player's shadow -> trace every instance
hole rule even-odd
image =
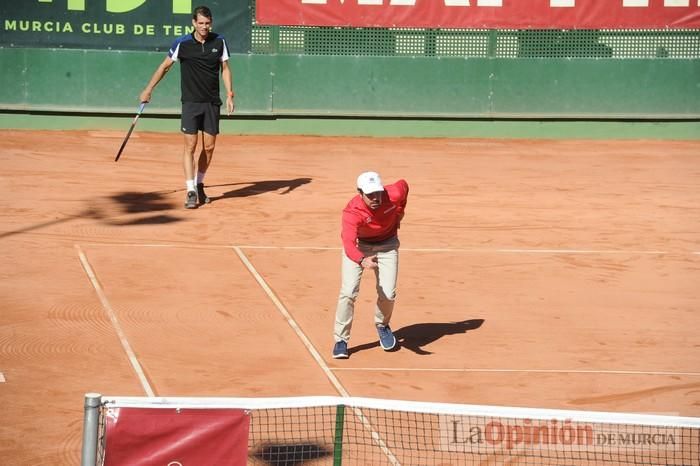
[[[225,192],[219,196],[208,196],[214,201],[221,199],[246,197],[258,195],[269,192],[279,191],[279,195],[287,194],[303,185],[311,182],[312,178],[294,178],[296,179],[276,180],[271,180],[257,181],[246,183],[235,183],[223,185],[213,185],[205,187],[235,186],[242,185],[244,186],[230,191]]]
[[[183,219],[166,214],[160,214],[141,216],[127,220],[113,220],[98,206],[91,206],[76,214],[60,214],[59,218],[49,221],[28,226],[18,229],[0,233],[0,239],[37,230],[42,229],[77,220],[97,220],[111,225],[120,226],[163,224],[177,222]],[[170,210],[175,207],[165,198],[164,193],[156,192],[151,193],[126,192],[110,196],[111,201],[119,205],[121,210],[127,214],[137,214]]]
[[[393,331],[397,341],[397,350],[401,348],[405,348],[419,355],[429,355],[433,353],[423,348],[445,336],[450,335],[464,334],[469,331],[478,329],[484,323],[484,319],[470,319],[458,322],[433,322],[412,324]],[[356,346],[349,349],[350,354],[379,346],[379,341]]]
[[[128,214],[139,214],[151,212],[159,212],[173,209],[174,207],[170,201],[165,197],[164,193],[158,192],[145,193],[133,192],[124,192],[110,197],[112,201],[120,206],[121,210]],[[132,220],[120,221],[119,222],[111,221],[109,223],[122,226],[133,225],[156,224],[163,224],[176,222],[182,220],[180,218],[166,214],[156,214],[158,215],[141,216]]]

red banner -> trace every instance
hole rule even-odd
[[[187,466],[209,464],[228,466],[246,466],[247,455],[249,417],[243,410],[235,409],[113,408],[108,411],[106,418],[105,447],[105,466],[170,465]]]
[[[256,0],[256,23],[263,25],[347,26],[356,27],[475,28],[526,29],[603,29],[652,28],[700,28],[700,0]]]

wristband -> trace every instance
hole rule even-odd
[[[234,97],[234,93],[232,92],[227,92],[227,96],[230,97]]]

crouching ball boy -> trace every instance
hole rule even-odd
[[[363,172],[357,179],[357,188],[358,194],[349,201],[342,213],[342,230],[341,235],[343,247],[341,275],[341,286],[335,317],[333,358],[349,358],[348,345],[353,319],[355,302],[359,292],[361,279],[364,269],[373,269],[376,280],[377,298],[374,315],[374,321],[378,334],[381,347],[386,351],[394,349],[396,345],[396,339],[389,326],[395,301],[398,270],[398,252],[399,248],[398,231],[405,210],[409,188],[404,179],[385,186],[377,172]]]

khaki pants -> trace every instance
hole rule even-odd
[[[380,243],[368,243],[359,241],[358,246],[365,256],[377,255],[378,268],[374,269],[376,283],[377,299],[375,307],[374,318],[375,325],[388,325],[390,321],[396,296],[396,288],[398,272],[398,257],[399,241],[396,236]],[[349,341],[354,313],[355,302],[359,292],[363,268],[357,263],[349,259],[343,250],[342,254],[341,279],[341,287],[337,305],[334,332],[335,341]]]

